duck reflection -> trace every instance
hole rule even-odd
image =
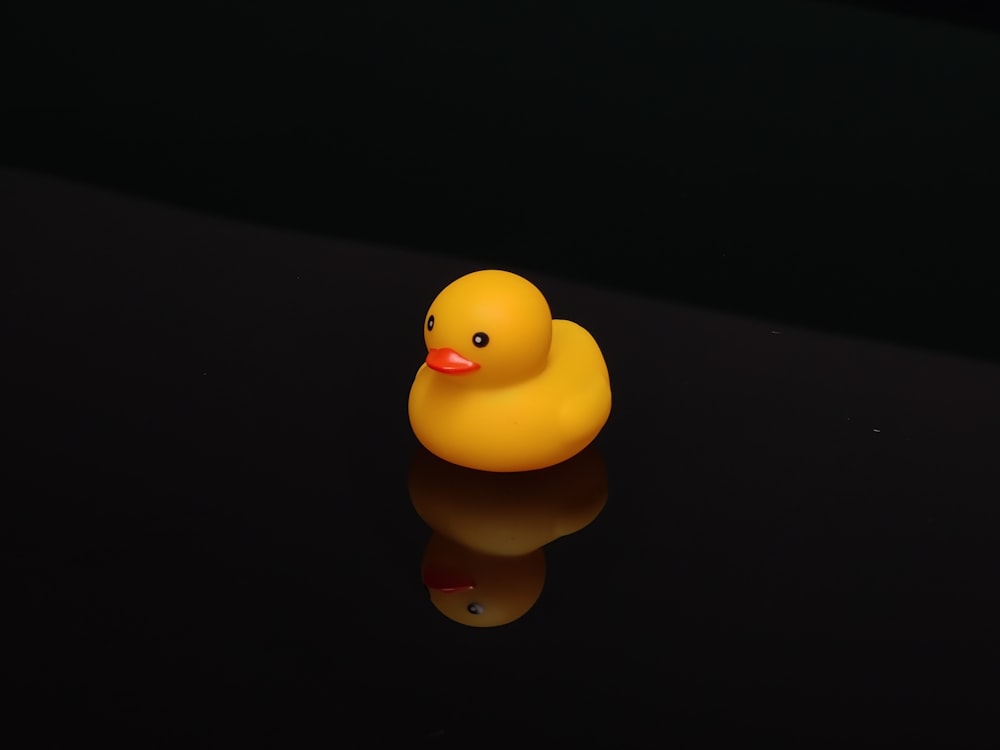
[[[508,624],[525,614],[537,601],[545,581],[545,561],[542,547],[554,540],[581,530],[598,517],[607,499],[607,477],[605,463],[593,444],[569,460],[550,468],[518,473],[496,473],[473,470],[451,464],[420,448],[409,466],[409,491],[415,510],[433,531],[423,558],[422,575],[432,603],[443,614],[456,622],[475,627],[488,627]]]

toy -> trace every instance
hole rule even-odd
[[[424,320],[424,335],[428,353],[411,386],[408,404],[410,424],[418,440],[434,454],[450,462],[473,469],[497,472],[515,472],[544,468],[566,460],[591,443],[609,418],[611,403],[610,378],[601,350],[587,330],[568,320],[553,320],[547,302],[539,289],[519,275],[499,270],[482,270],[462,276],[444,288],[431,305]]]
[[[478,471],[448,463],[420,447],[410,465],[408,484],[413,507],[433,531],[424,554],[421,576],[435,608],[447,617],[462,624],[475,627],[492,627],[508,624],[532,609],[544,586],[546,569],[543,547],[554,540],[580,531],[598,516],[606,504],[608,482],[605,465],[595,445],[589,446],[572,458],[552,467],[530,472],[499,473]]]

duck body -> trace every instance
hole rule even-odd
[[[527,471],[551,466],[571,458],[593,441],[609,418],[611,403],[610,377],[600,348],[588,331],[570,320],[553,320],[539,291],[524,278],[504,271],[482,271],[460,278],[442,291],[429,310],[424,336],[430,350],[426,362],[418,370],[409,394],[408,409],[413,433],[428,450],[444,460],[464,467],[495,472]]]

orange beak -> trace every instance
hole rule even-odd
[[[480,368],[479,364],[463,357],[457,352],[449,348],[429,349],[425,362],[432,370],[446,374],[459,374],[472,372]]]

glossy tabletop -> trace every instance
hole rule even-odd
[[[773,321],[733,317],[575,283],[517,267],[545,293],[554,315],[585,325],[605,352],[613,394],[612,417],[580,459],[541,476],[514,478],[464,472],[423,454],[407,422],[407,393],[425,354],[421,325],[428,305],[443,285],[483,264],[240,224],[21,173],[0,172],[0,239],[5,265],[3,311],[6,455],[4,552],[14,573],[5,620],[15,623],[14,710],[40,747],[68,734],[126,746],[441,747],[584,746],[706,746],[723,741],[859,746],[930,740],[949,745],[988,743],[996,703],[1000,366],[818,333]],[[511,606],[506,622],[480,628],[466,602],[452,614],[425,587],[428,559],[454,576],[497,581],[490,613]]]

